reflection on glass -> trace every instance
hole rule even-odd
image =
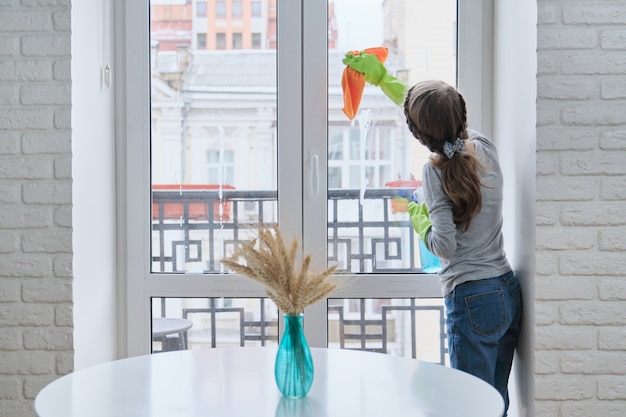
[[[448,365],[448,353],[445,332],[445,322],[443,300],[439,299],[328,299],[328,348],[365,350],[418,359]]]
[[[389,54],[385,64],[388,73],[411,85],[424,79],[441,79],[451,84],[456,84],[456,20],[457,8],[455,0],[328,0],[328,14],[333,18],[328,33],[328,68],[329,190],[328,218],[329,222],[329,259],[339,263],[341,272],[353,273],[400,272],[420,271],[420,254],[418,241],[408,219],[406,204],[399,196],[399,188],[406,188],[408,195],[420,184],[422,168],[428,157],[427,151],[413,139],[406,127],[402,109],[385,96],[378,87],[367,84],[356,117],[351,122],[343,112],[341,79],[344,67],[342,60],[346,52],[381,46],[388,48]],[[343,199],[333,198],[334,188],[342,189]],[[349,150],[341,155],[337,150],[341,148]],[[344,146],[337,143],[337,138],[343,138]]]
[[[278,309],[270,299],[264,298],[171,298],[152,298],[152,352],[158,352],[171,350],[228,347],[278,346]]]

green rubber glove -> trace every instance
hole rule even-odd
[[[421,239],[429,250],[430,250],[426,237],[431,230],[432,226],[432,222],[430,220],[428,210],[424,203],[420,204],[410,201],[408,204],[408,210],[411,221],[415,231],[418,233]]]
[[[400,106],[403,105],[404,98],[408,89],[407,85],[395,77],[388,74],[385,66],[378,58],[375,54],[371,54],[364,52],[357,54],[347,53],[342,61],[346,65],[363,74],[366,82],[380,87],[383,92],[396,104]]]
[[[361,51],[359,54],[347,53],[342,61],[346,65],[363,74],[364,74],[366,82],[377,86],[387,72],[386,68],[376,55]]]

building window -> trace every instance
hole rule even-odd
[[[206,40],[207,42],[206,33],[198,33],[197,36],[197,49],[206,49],[207,45]]]
[[[329,160],[343,160],[343,128],[330,127],[328,130],[328,137],[329,135],[328,144],[328,156]]]
[[[261,1],[252,1],[251,4],[251,16],[254,17],[262,17],[262,6]]]
[[[251,39],[252,49],[261,49],[261,34],[259,33],[252,33],[251,35]]]
[[[233,1],[231,5],[231,8],[232,18],[242,18],[243,14],[243,10],[242,3],[241,1]]]
[[[226,49],[226,34],[224,33],[216,33],[216,49]]]
[[[232,49],[242,49],[242,34],[240,33],[233,33],[232,36]]]
[[[328,171],[328,189],[338,189],[342,188],[342,171],[340,167],[329,166]]]
[[[215,14],[216,18],[225,18],[226,16],[226,2],[224,1],[216,1],[215,5],[216,9],[215,10]]]
[[[234,151],[230,150],[226,150],[222,152],[218,150],[209,150],[207,153],[208,184],[234,184]],[[222,157],[219,156],[221,152]]]
[[[338,188],[345,187],[350,188],[373,187],[378,188],[383,187],[393,176],[394,159],[390,148],[394,137],[392,129],[383,126],[370,128],[368,135],[362,140],[359,129],[355,127],[333,127],[328,129],[328,155],[329,163],[328,178],[329,188]]]
[[[206,17],[207,15],[206,1],[197,1],[196,6],[196,17]]]

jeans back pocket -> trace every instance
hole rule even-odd
[[[466,305],[470,322],[471,330],[476,333],[487,336],[493,335],[501,331],[505,325],[506,319],[505,299],[503,290],[497,290],[480,294],[471,295],[464,298]]]

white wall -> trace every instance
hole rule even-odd
[[[72,2],[72,166],[73,175],[74,325],[75,370],[117,358],[116,318],[115,203],[115,144],[113,114],[113,84],[110,89],[103,83],[102,70],[107,63],[113,67],[113,83],[115,79],[115,68],[112,61],[111,0],[83,0]]]
[[[586,1],[552,0],[538,2],[537,55],[537,136],[536,193],[535,344],[535,415],[539,417],[626,416],[626,163],[626,1]]]
[[[33,400],[41,388],[53,380],[72,371],[74,366],[72,296],[73,275],[72,230],[71,113],[71,56],[70,51],[71,17],[69,1],[0,1],[0,416],[33,416]]]
[[[507,0],[497,0],[495,4],[494,51],[495,62],[494,73],[495,78],[494,93],[494,138],[497,143],[505,180],[504,201],[504,227],[505,249],[513,268],[521,282],[524,300],[523,332],[510,384],[511,402],[510,416],[534,416],[533,398],[534,342],[534,286],[535,162],[536,134],[536,27],[537,5],[533,2],[511,2]]]

